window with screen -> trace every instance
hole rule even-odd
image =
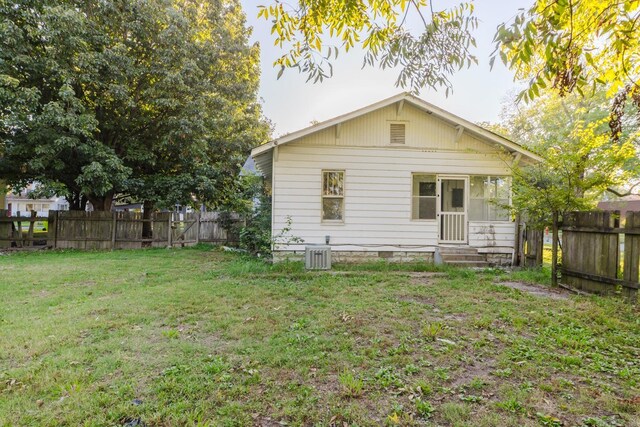
[[[344,171],[322,171],[322,221],[333,221],[340,222],[344,221]]]
[[[436,219],[436,179],[435,175],[423,175],[415,174],[413,177],[412,200],[412,219],[421,220]]]
[[[506,221],[510,220],[510,214],[507,208],[510,198],[510,177],[486,176],[472,176],[470,180],[470,196],[469,219],[473,221]]]

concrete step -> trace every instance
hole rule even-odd
[[[438,248],[441,259],[444,264],[463,267],[470,267],[485,268],[491,266],[487,261],[486,254],[479,254],[477,249],[466,246],[443,246]]]

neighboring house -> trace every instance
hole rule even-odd
[[[627,211],[640,211],[640,196],[630,195],[632,196],[626,196],[616,200],[603,201],[599,202],[597,208],[606,211],[620,210],[620,217],[624,219]]]
[[[301,255],[305,245],[330,243],[335,260],[350,260],[377,257],[401,260],[416,259],[434,260],[434,253],[458,252],[472,260],[480,258],[495,263],[511,263],[515,242],[516,227],[508,212],[497,205],[510,203],[510,176],[512,164],[541,161],[539,157],[513,142],[408,94],[401,94],[364,108],[287,135],[256,148],[251,152],[257,166],[271,185],[273,210],[272,232],[277,235],[291,223],[290,236],[303,239],[305,243],[297,243],[283,236],[274,248],[274,260]]]
[[[249,156],[245,161],[245,162],[242,167],[239,174],[241,176],[253,175],[257,174],[257,172],[255,162],[252,156]]]
[[[128,204],[113,204],[111,210],[115,212],[125,212],[144,213],[144,203],[130,203]],[[177,205],[177,203],[172,211],[181,214],[189,213],[194,212],[194,209],[189,206]],[[166,209],[161,209],[162,212],[170,212],[170,210]]]
[[[112,211],[121,212],[121,211],[128,212],[143,212],[143,204],[141,203],[131,203],[127,204],[113,204],[112,209]]]
[[[69,205],[65,198],[56,196],[49,198],[32,199],[28,194],[34,189],[33,185],[19,193],[15,193],[11,192],[6,195],[6,205],[10,215],[15,216],[19,214],[22,216],[30,216],[31,211],[36,211],[38,217],[47,217],[50,210],[69,210]]]

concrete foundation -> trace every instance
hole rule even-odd
[[[487,253],[486,256],[487,261],[490,265],[495,266],[506,267],[511,266],[512,258],[512,254],[498,253]]]
[[[382,260],[389,262],[434,262],[434,253],[430,252],[396,251],[337,251],[333,250],[331,255],[333,263],[357,263],[372,262]],[[481,256],[482,260],[481,264],[485,266],[510,266],[512,258],[511,254],[497,253],[482,253],[475,256]],[[273,251],[273,262],[294,261],[304,262],[305,255],[304,250],[299,250],[295,251]],[[451,264],[460,265],[455,262],[451,262]]]
[[[389,251],[332,251],[332,263],[354,263],[369,262],[383,260],[390,262],[433,262],[433,253],[425,252]],[[304,261],[304,250],[299,251],[273,251],[273,262],[292,261]]]

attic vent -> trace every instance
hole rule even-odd
[[[390,144],[405,144],[405,124],[392,123],[390,126]]]

